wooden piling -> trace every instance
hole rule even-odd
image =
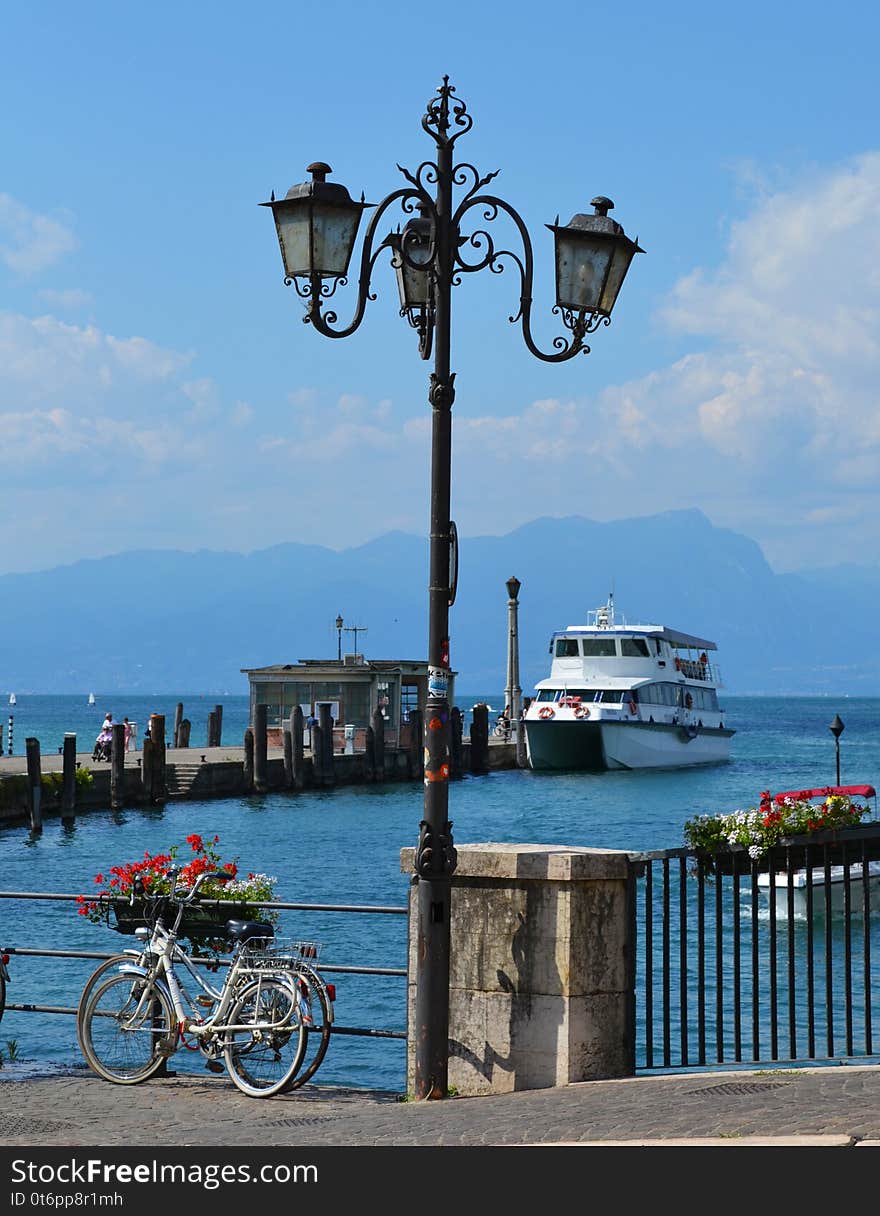
[[[408,772],[411,780],[421,780],[424,776],[424,751],[425,747],[423,718],[422,711],[414,708],[410,713],[410,720],[411,732],[407,760]]]
[[[365,736],[364,773],[366,781],[371,782],[376,781],[375,738],[375,733],[372,726],[368,725],[366,729]]]
[[[214,709],[215,721],[215,742],[213,746],[218,747],[222,746],[221,740],[222,736],[222,730],[223,708],[222,704],[217,704]]]
[[[177,703],[175,711],[173,731],[173,747],[176,749],[182,746],[180,739],[181,724],[183,719],[183,703]]]
[[[254,788],[254,773],[255,739],[253,730],[249,727],[245,730],[243,739],[244,750],[242,776],[243,787],[245,793],[251,793]]]
[[[141,795],[144,802],[151,805],[154,801],[154,763],[155,749],[150,735],[146,734],[143,740],[141,772]]]
[[[303,789],[305,782],[304,753],[304,716],[301,708],[298,704],[290,715],[290,726],[292,741],[292,773],[293,787],[297,790]]]
[[[167,795],[166,765],[165,714],[151,714],[150,719],[150,736],[153,746],[153,792],[152,801],[156,803],[165,802]]]
[[[516,739],[516,763],[518,768],[523,769],[528,768],[528,759],[526,743],[526,735],[524,715],[526,710],[531,702],[531,698],[524,698],[523,705],[517,726]]]
[[[216,746],[215,740],[216,738],[216,718],[215,711],[209,711],[207,722],[206,745],[209,749]]]
[[[473,706],[473,718],[470,733],[470,770],[472,774],[483,774],[489,771],[488,752],[489,744],[488,707],[484,702]]]
[[[374,736],[374,752],[375,758],[374,763],[375,779],[379,781],[384,780],[385,770],[385,721],[381,712],[377,707],[372,716],[372,725]]]
[[[310,729],[312,768],[312,782],[314,786],[319,787],[323,785],[323,766],[324,756],[323,733],[320,723],[316,722]]]
[[[267,725],[267,706],[263,704],[256,704],[254,710],[254,790],[259,793],[265,793],[268,789],[268,748]]]
[[[285,788],[289,789],[293,788],[293,753],[292,736],[289,719],[288,722],[283,728],[283,750],[284,782]]]
[[[41,756],[39,739],[29,736],[26,740],[26,752],[28,787],[28,806],[31,831],[39,834],[42,830],[42,816],[41,799],[42,795],[41,776]]]
[[[76,734],[67,732],[64,736],[62,766],[62,791],[61,814],[62,820],[73,818],[75,813],[76,797]]]
[[[461,711],[457,706],[453,706],[450,711],[450,778],[457,778],[462,776],[463,766],[463,750],[462,746],[463,722]]]
[[[319,710],[319,723],[321,731],[322,756],[321,763],[321,783],[325,786],[333,786],[335,782],[335,771],[333,725],[330,707],[329,703],[321,703]]]
[[[179,732],[177,746],[183,749],[188,749],[190,746],[191,722],[188,718],[184,718],[180,723],[179,728]]]
[[[110,776],[110,810],[120,810],[124,804],[124,792],[125,728],[122,723],[113,724],[112,731]]]

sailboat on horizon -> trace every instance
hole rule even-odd
[[[14,706],[17,704],[16,696],[13,691],[9,697],[9,705]]]
[[[90,706],[95,704],[95,696],[93,692],[90,692],[88,698],[88,703]]]

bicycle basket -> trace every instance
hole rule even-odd
[[[316,966],[321,946],[319,942],[298,940],[286,941],[256,939],[248,950],[247,957],[248,964],[253,967],[276,969],[291,968],[303,962]]]

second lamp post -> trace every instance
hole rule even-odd
[[[425,796],[415,863],[418,887],[417,967],[415,1013],[415,1097],[445,1098],[448,1085],[449,973],[451,878],[457,862],[448,807],[450,724],[448,690],[450,666],[449,609],[455,598],[458,560],[456,528],[450,517],[451,428],[454,382],[450,359],[452,289],[467,274],[511,264],[519,270],[519,310],[510,320],[519,323],[526,346],[538,359],[559,364],[590,349],[584,338],[609,319],[629,265],[640,248],[608,214],[614,204],[602,195],[593,199],[594,214],[576,214],[568,225],[548,224],[555,241],[556,301],[553,311],[569,334],[555,337],[550,351],[540,350],[531,333],[533,258],[531,241],[523,220],[510,204],[484,189],[497,173],[482,176],[472,164],[454,162],[455,141],[472,127],[472,119],[446,76],[422,117],[422,128],[434,142],[436,159],[423,162],[414,174],[400,167],[406,183],[377,204],[366,231],[358,270],[358,294],[350,323],[340,326],[328,301],[346,280],[362,212],[374,204],[353,200],[344,185],[326,181],[331,168],[322,161],[307,166],[312,180],[292,187],[283,199],[270,198],[286,279],[306,302],[305,320],[327,337],[342,339],[360,327],[368,300],[375,298],[370,279],[380,252],[388,249],[397,278],[401,314],[417,332],[421,358],[435,357],[428,395],[432,410],[428,673],[428,695],[425,719]],[[520,250],[497,248],[493,237],[483,226],[463,233],[465,218],[478,211],[482,225],[505,215],[519,232]],[[399,207],[408,221],[376,241],[379,224],[392,207]]]

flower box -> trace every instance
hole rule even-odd
[[[755,861],[756,872],[769,872],[771,856],[777,873],[786,873],[790,859],[793,869],[802,870],[807,864],[814,869],[825,866],[826,846],[828,863],[832,866],[848,865],[858,867],[864,857],[868,862],[880,860],[880,824],[873,823],[785,837]],[[751,873],[752,862],[746,846],[735,846],[714,852],[697,849],[696,856],[706,872],[727,875],[735,874],[748,878]]]
[[[203,904],[195,903],[185,907],[178,934],[193,940],[221,938],[226,938],[226,924],[230,919],[249,920],[262,920],[261,911],[258,907],[237,901],[227,901],[220,905]],[[133,906],[127,899],[123,901],[114,901],[112,906],[115,920],[114,929],[122,934],[133,935],[136,929],[143,927],[151,928],[157,912],[157,901],[153,899],[135,899]],[[175,904],[164,900],[163,921],[167,929],[172,927],[177,909]]]

